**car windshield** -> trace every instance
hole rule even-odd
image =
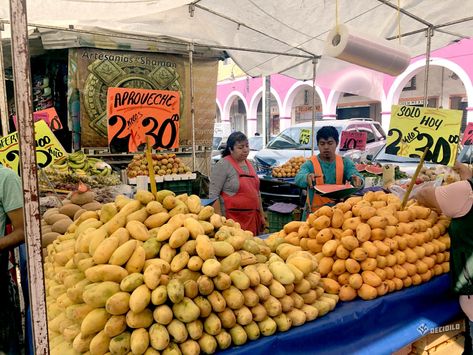
[[[473,145],[465,145],[461,151],[458,157],[458,160],[462,163],[472,164],[473,162]]]
[[[222,137],[213,137],[213,141],[212,146],[213,150],[217,150],[220,143],[222,141]]]
[[[249,141],[249,146],[250,150],[257,151],[261,150],[263,147],[263,137],[259,136],[253,136],[255,137],[251,137],[247,140]]]
[[[405,157],[388,154],[386,154],[384,146],[379,153],[376,156],[374,160],[378,162],[386,162],[407,163],[418,163],[419,159],[417,158]]]
[[[292,127],[285,130],[273,139],[271,141],[267,146],[267,148],[278,150],[287,149],[291,149],[310,150],[312,142],[311,138],[311,127]],[[343,127],[335,127],[340,135]],[[315,137],[317,132],[320,128],[315,128],[313,136]]]

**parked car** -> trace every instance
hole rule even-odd
[[[250,152],[247,159],[253,163],[254,162],[254,158],[257,152],[263,148],[263,137],[261,136],[255,136],[253,137],[249,137],[248,140],[249,144]],[[225,148],[227,139],[226,137],[224,141],[223,139],[219,144],[218,149],[218,154],[212,154],[212,164],[214,164],[220,160],[221,158],[221,154]]]
[[[387,164],[392,164],[399,167],[400,170],[410,176],[413,175],[418,165],[420,159],[418,158],[404,157],[395,155],[387,154],[385,151],[385,144],[378,152],[373,155],[369,154],[366,156],[366,160],[367,160],[374,164],[384,165]],[[427,168],[434,168],[439,165],[432,163],[428,162],[424,162],[424,166]]]
[[[310,134],[312,126],[311,122],[301,123],[286,129],[277,136],[263,149],[258,152],[255,156],[255,164],[258,172],[263,173],[268,173],[273,167],[281,165],[293,157],[298,156],[302,156],[308,158],[311,156],[311,149],[312,139],[315,139],[317,131],[323,126],[335,126],[340,136],[342,131],[358,131],[367,133],[367,144],[364,153],[369,154],[374,154],[385,144],[386,136],[380,124],[368,118],[357,118],[346,120],[328,120],[316,121],[314,132]],[[337,149],[338,153],[345,156],[350,156],[356,154],[361,155],[362,152],[353,150],[343,151]],[[316,144],[314,154],[318,154],[317,146]]]

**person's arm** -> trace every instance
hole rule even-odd
[[[303,188],[307,188],[308,186],[308,176],[311,177],[310,174],[314,175],[315,178],[315,176],[312,162],[309,160],[302,164],[299,171],[295,177],[295,184],[300,187]]]
[[[24,230],[23,217],[23,208],[19,208],[8,212],[7,213],[13,227],[13,231],[4,237],[0,237],[0,251],[3,250],[11,249],[25,242]]]
[[[439,211],[441,211],[441,209],[437,201],[435,194],[435,187],[431,186],[427,186],[418,190],[415,195],[415,199],[416,199],[418,203],[426,207],[433,208]]]
[[[20,179],[18,175],[10,169],[2,168],[3,180],[1,188],[1,201],[4,210],[7,214],[11,222],[13,229],[13,231],[7,235],[0,238],[0,250],[13,248],[24,242],[23,207],[23,192]]]
[[[223,190],[224,185],[227,178],[227,173],[228,169],[225,166],[226,161],[223,158],[213,167],[210,179],[209,194],[209,198],[211,199],[220,197],[220,195]]]
[[[352,160],[348,158],[343,158],[344,164],[344,177],[345,181],[350,181],[353,185],[355,187],[360,187],[364,186],[364,178],[362,174],[358,172]]]

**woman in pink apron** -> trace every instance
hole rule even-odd
[[[242,229],[251,231],[255,235],[261,234],[264,231],[265,221],[259,189],[259,179],[252,165],[247,159],[249,152],[248,138],[241,132],[234,132],[228,138],[226,147],[222,155],[223,158],[213,167],[210,182],[210,199],[218,198],[214,205],[216,212],[221,214],[228,218],[240,223]]]

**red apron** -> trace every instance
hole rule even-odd
[[[224,203],[226,218],[232,219],[240,224],[242,229],[251,231],[255,236],[261,233],[264,227],[260,209],[259,179],[255,171],[250,163],[246,161],[249,173],[244,172],[236,161],[230,156],[226,156],[225,158],[235,169],[239,176],[239,189],[235,195],[231,196],[222,191],[221,194]]]

